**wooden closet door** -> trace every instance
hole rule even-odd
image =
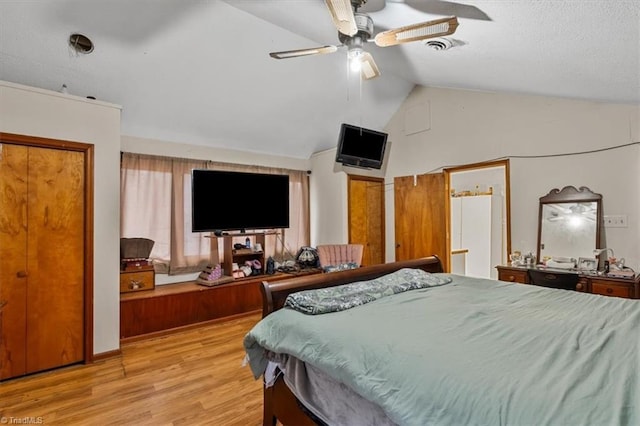
[[[396,261],[418,258],[433,255],[437,255],[441,260],[444,270],[448,270],[448,259],[446,247],[446,231],[447,221],[445,180],[443,173],[412,176],[396,177],[394,181]]]
[[[84,156],[81,152],[31,147],[29,151],[28,194],[28,224],[27,259],[28,270],[27,305],[27,372],[39,371],[82,361],[84,357],[84,293],[84,184]]]
[[[372,178],[357,176],[349,176],[348,185],[349,220],[348,229],[350,243],[363,244],[364,247],[362,265],[366,266],[385,263],[384,242],[384,235],[385,229],[384,218],[384,180],[379,178]]]
[[[27,178],[28,147],[0,144],[0,380],[26,374],[26,318],[27,296]]]

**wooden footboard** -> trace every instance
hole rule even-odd
[[[262,284],[263,306],[263,317],[283,307],[287,296],[298,291],[341,285],[353,282],[373,279],[403,268],[417,268],[431,273],[444,272],[439,257],[433,256],[419,259],[376,265],[350,270],[317,275],[302,276],[271,283],[265,280]],[[278,420],[284,425],[314,425],[318,424],[305,413],[300,404],[281,378],[270,388],[264,388],[264,398],[263,425],[274,426]]]

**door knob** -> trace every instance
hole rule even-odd
[[[19,278],[24,278],[28,276],[28,273],[25,271],[23,270],[16,272],[16,276]]]

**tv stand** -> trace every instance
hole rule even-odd
[[[217,237],[223,238],[223,258],[222,267],[225,275],[233,276],[232,266],[234,262],[241,266],[247,261],[258,260],[261,265],[260,274],[265,274],[265,259],[264,252],[266,235],[276,235],[278,231],[248,232],[244,230],[237,233],[224,233],[220,236],[212,236],[212,239],[215,239],[214,245],[217,246]],[[252,248],[238,250],[234,249],[234,243],[240,243],[244,245],[246,238],[252,238]],[[256,244],[261,244],[262,251],[255,251]],[[235,242],[234,238],[239,238]]]

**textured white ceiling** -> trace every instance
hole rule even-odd
[[[0,79],[56,91],[65,83],[71,93],[123,105],[122,134],[134,136],[239,149],[301,158],[335,146],[341,121],[381,130],[415,85],[433,86],[554,96],[609,102],[640,104],[640,0],[578,1],[507,0],[446,2],[431,0],[370,0],[366,6],[376,25],[376,31],[442,17],[423,11],[459,14],[460,27],[452,37],[459,46],[446,51],[433,51],[420,42],[385,48],[367,44],[383,75],[379,78],[361,83],[347,69],[345,52],[279,61],[269,58],[268,52],[339,43],[323,0],[81,0],[19,1],[0,0]],[[72,32],[82,32],[95,42],[95,51],[89,55],[77,55],[66,42]],[[477,19],[483,12],[490,20]]]

